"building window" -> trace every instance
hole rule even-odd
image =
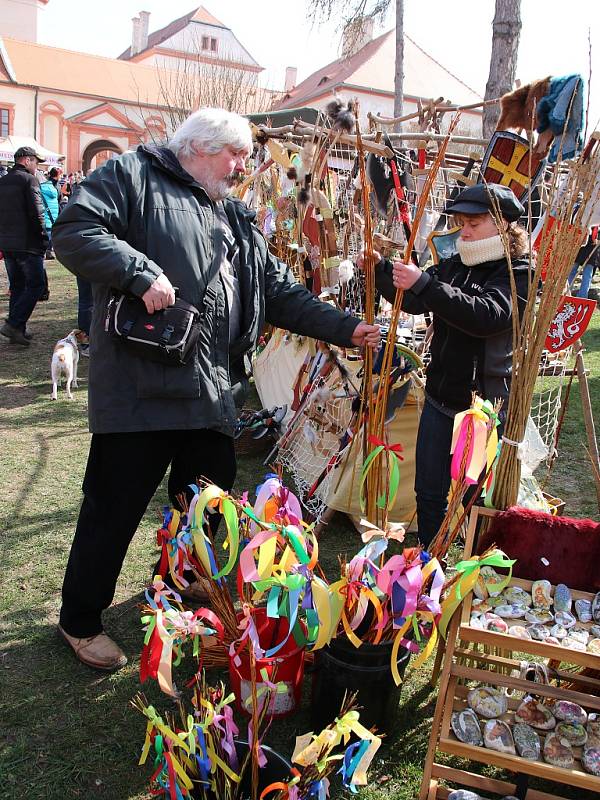
[[[204,51],[217,52],[217,39],[213,37],[202,36],[202,50]]]
[[[10,128],[9,124],[10,120],[10,114],[9,109],[5,108],[0,108],[0,138],[7,138],[10,134]]]

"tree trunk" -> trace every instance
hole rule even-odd
[[[520,8],[521,0],[496,0],[489,75],[485,93],[485,100],[497,98],[512,90],[515,78],[521,25]],[[484,108],[483,115],[483,138],[489,138],[494,131],[500,114],[500,105],[492,105]]]
[[[396,40],[395,77],[394,117],[399,117],[403,115],[403,91],[404,67],[404,0],[396,0],[396,26],[395,30]],[[401,123],[396,124],[396,131],[400,132],[402,127]]]

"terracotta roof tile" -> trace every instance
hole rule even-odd
[[[349,58],[340,58],[315,72],[287,93],[276,108],[281,109],[303,106],[309,104],[311,99],[332,91],[343,84],[377,91],[394,92],[394,72],[395,42],[394,29],[374,39]],[[404,59],[404,94],[410,96],[428,98],[434,96],[443,96],[451,102],[476,102],[483,97],[454,75],[405,34]]]
[[[153,105],[163,105],[157,71],[154,66],[144,66],[134,63],[2,37],[18,83],[81,94]]]

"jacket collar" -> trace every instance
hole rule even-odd
[[[196,183],[194,179],[183,167],[173,152],[167,147],[150,144],[141,144],[138,148],[138,152],[143,152],[149,156],[159,167],[170,174],[177,179],[187,184],[191,184]]]
[[[190,186],[194,185],[198,187],[203,188],[183,167],[173,152],[167,147],[148,144],[143,144],[138,147],[138,151],[144,152],[162,169],[180,181]],[[242,217],[253,221],[256,216],[256,211],[248,208],[244,202],[236,198],[226,198],[223,202],[225,210],[229,217],[233,216],[238,218]]]

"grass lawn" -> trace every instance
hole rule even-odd
[[[30,325],[35,337],[29,350],[0,342],[0,447],[1,528],[3,572],[0,605],[0,751],[1,797],[34,800],[66,800],[73,798],[136,800],[149,797],[146,786],[151,767],[136,767],[144,736],[144,721],[128,704],[139,688],[138,660],[142,642],[138,605],[156,555],[153,536],[166,492],[162,486],[153,500],[130,549],[106,623],[108,631],[122,644],[130,660],[126,668],[111,676],[82,667],[55,634],[62,578],[81,499],[80,490],[89,443],[87,428],[86,359],[80,361],[81,383],[73,401],[50,401],[50,357],[54,343],[76,325],[76,291],[74,278],[53,261],[50,266],[51,301],[38,305]],[[361,793],[361,798],[409,800],[417,795],[436,696],[427,683],[428,668],[409,675],[403,687],[401,717],[397,732],[387,740],[372,772],[373,786]],[[596,516],[595,492],[584,448],[585,437],[576,381],[560,443],[560,455],[546,489],[567,501],[567,514]],[[323,565],[330,576],[335,573],[338,553],[354,553],[361,544],[353,528],[338,514],[322,539]],[[309,682],[301,711],[290,720],[272,725],[267,742],[289,756],[295,735],[309,730]],[[595,416],[600,421],[600,321],[597,313],[585,340]],[[259,459],[241,459],[236,490],[252,489],[265,471]],[[168,709],[168,701],[151,685],[144,686],[147,696],[159,709]],[[0,278],[1,312],[6,306],[6,283],[3,269]]]

